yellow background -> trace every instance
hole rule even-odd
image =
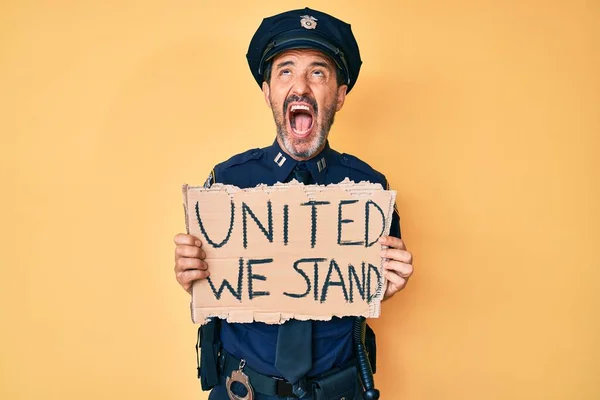
[[[599,1],[447,1],[423,0],[376,2],[339,0],[308,3],[352,23],[365,60],[361,76],[330,134],[333,148],[359,156],[387,174],[398,195],[404,238],[415,256],[416,272],[407,289],[384,305],[382,319],[373,323],[379,336],[379,370],[376,379],[385,399],[421,400],[438,399],[600,399],[599,249],[600,115]],[[196,327],[190,322],[187,295],[174,280],[172,235],[184,229],[180,184],[202,184],[213,165],[246,148],[269,145],[274,137],[273,119],[245,63],[247,45],[262,17],[307,4],[276,1],[5,1],[0,2],[1,262],[0,399],[203,399],[195,375],[194,343]]]

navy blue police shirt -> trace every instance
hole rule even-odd
[[[218,183],[234,185],[240,188],[250,188],[261,184],[272,185],[276,183],[289,181],[297,162],[286,154],[276,140],[270,147],[253,149],[237,155],[216,166],[206,184]],[[225,350],[239,359],[245,359],[248,366],[265,375],[280,377],[281,375],[274,365],[278,332],[279,326],[257,322],[251,323],[229,323],[223,320],[221,326],[221,341]],[[306,376],[315,376],[347,361],[352,357],[353,349],[352,328],[354,317],[339,318],[335,317],[329,321],[313,321],[313,366]],[[384,188],[388,188],[385,176],[354,156],[339,153],[329,147],[328,142],[325,148],[316,156],[305,162],[316,184],[336,184],[347,178],[355,182],[368,181],[381,184]],[[394,211],[390,235],[400,237],[399,215]]]

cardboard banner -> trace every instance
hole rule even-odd
[[[317,185],[303,185],[296,182],[244,189],[228,185],[215,184],[210,188],[183,186],[184,203],[188,233],[197,237],[202,241],[210,274],[208,278],[194,283],[192,297],[192,318],[195,323],[204,323],[208,317],[224,318],[231,322],[248,322],[259,321],[278,324],[292,318],[303,320],[329,320],[333,316],[355,316],[378,317],[385,284],[381,264],[379,237],[389,234],[396,192],[382,189],[381,185],[364,182],[356,184],[346,180],[339,184],[323,186]]]

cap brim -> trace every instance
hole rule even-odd
[[[271,60],[277,55],[286,50],[301,49],[313,49],[321,51],[327,55],[335,62],[338,69],[343,72],[346,85],[350,84],[349,70],[342,51],[327,41],[315,35],[306,36],[304,35],[293,34],[286,37],[279,37],[271,43],[271,47],[263,55],[259,64],[259,73],[263,74],[265,64]]]

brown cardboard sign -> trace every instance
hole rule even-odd
[[[204,323],[208,317],[222,318],[232,322],[248,322],[259,321],[277,324],[291,318],[303,320],[327,320],[334,316],[355,316],[378,317],[386,283],[381,270],[381,246],[376,239],[389,233],[396,193],[369,182],[354,183],[346,180],[339,184],[323,186],[317,185],[303,185],[296,182],[244,189],[228,185],[215,184],[210,188],[183,186],[184,203],[188,232],[202,240],[210,273],[208,278],[194,283],[192,298],[192,320],[197,323]]]

